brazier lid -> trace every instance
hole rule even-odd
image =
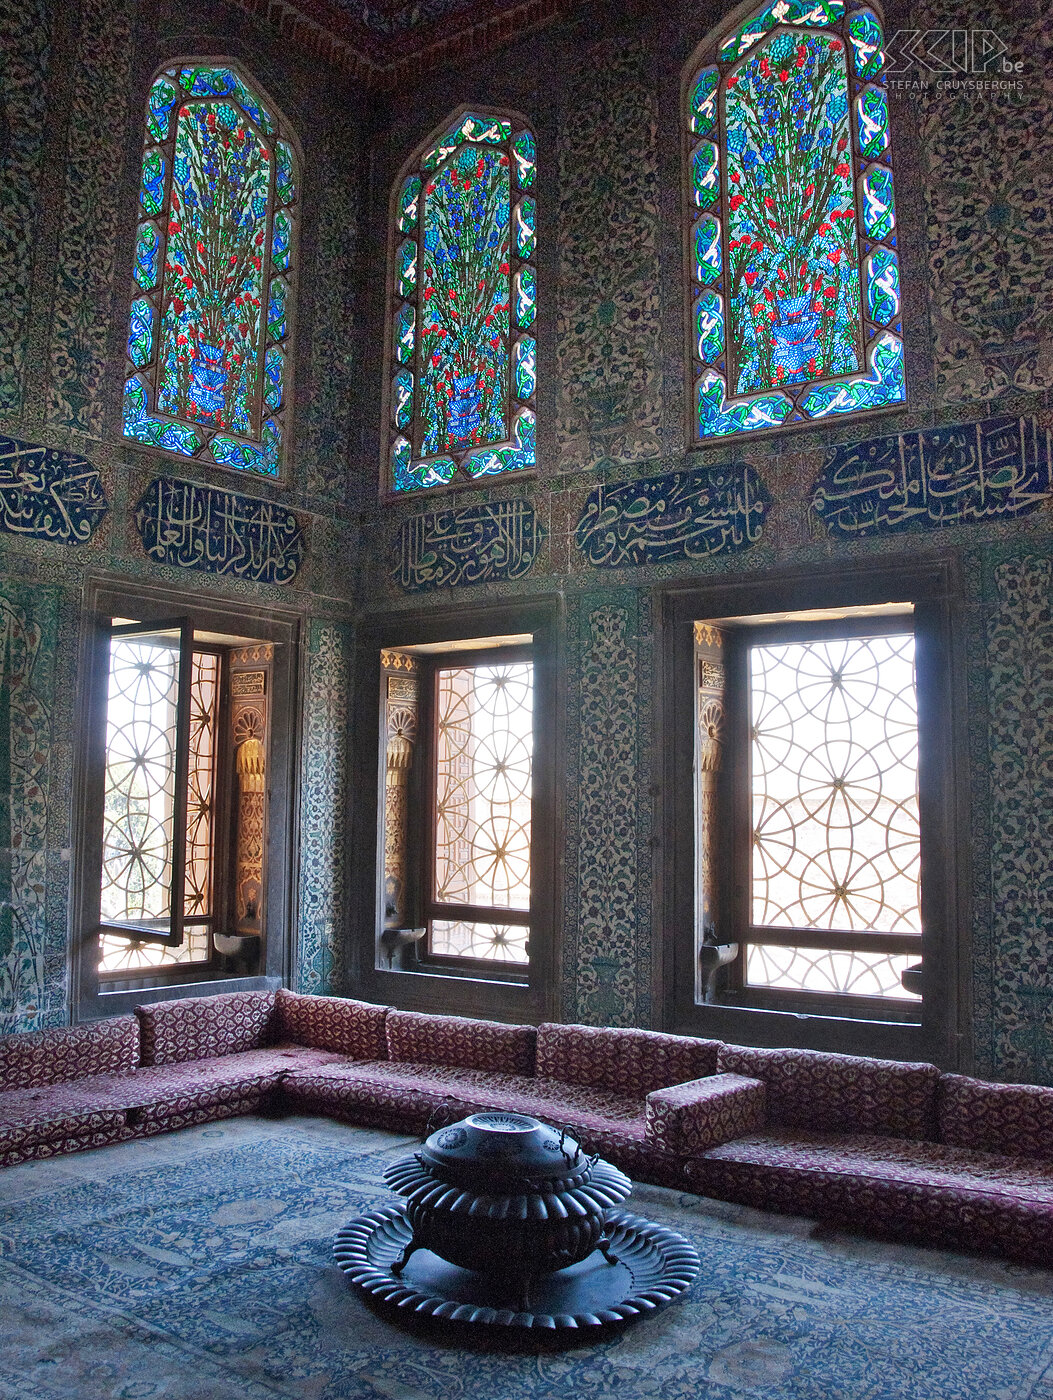
[[[458,1123],[435,1131],[426,1140],[421,1155],[439,1176],[462,1179],[466,1176],[484,1176],[491,1180],[551,1179],[577,1175],[591,1163],[576,1140],[564,1130],[558,1130],[524,1114],[496,1111],[474,1113]]]

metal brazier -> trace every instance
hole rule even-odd
[[[420,1151],[386,1169],[386,1184],[407,1199],[406,1212],[414,1234],[393,1272],[399,1273],[415,1249],[425,1248],[459,1267],[521,1281],[525,1293],[527,1281],[576,1264],[598,1248],[610,1259],[605,1237],[605,1212],[630,1196],[631,1180],[609,1163],[586,1155],[572,1137],[523,1114],[485,1111],[431,1134]]]

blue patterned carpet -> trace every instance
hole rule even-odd
[[[408,1335],[363,1306],[331,1263],[331,1236],[348,1218],[391,1199],[380,1179],[385,1163],[407,1151],[407,1140],[310,1119],[243,1119],[0,1173],[0,1395],[6,1400],[444,1400],[819,1400],[1053,1400],[1053,1274],[859,1238],[649,1187],[638,1187],[628,1206],[689,1235],[702,1256],[701,1276],[685,1299],[617,1336],[561,1352],[492,1355],[437,1339]]]

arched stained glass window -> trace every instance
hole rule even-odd
[[[469,110],[457,113],[404,169],[394,192],[389,287],[386,464],[389,490],[400,492],[486,478],[535,466],[536,321],[536,148],[532,132],[515,116]]]
[[[280,474],[291,378],[290,329],[295,285],[298,208],[298,163],[290,134],[277,110],[235,66],[219,59],[169,66],[155,77],[148,96],[123,407],[123,433],[128,439],[214,464],[275,476]]]
[[[720,40],[702,70],[692,65],[686,90],[694,408],[696,440],[805,422],[904,402],[905,390],[899,275],[882,27],[875,9],[856,0],[774,0]]]

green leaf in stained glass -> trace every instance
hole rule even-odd
[[[725,343],[725,329],[722,299],[717,292],[709,289],[703,291],[695,304],[694,315],[698,359],[704,363],[713,363],[724,353]]]
[[[391,391],[392,423],[397,430],[404,432],[409,430],[412,425],[413,409],[413,377],[409,370],[401,370],[393,377]]]
[[[720,277],[723,269],[719,220],[714,217],[708,216],[699,220],[694,229],[695,273],[697,280],[704,284],[714,283]]]
[[[160,77],[152,85],[148,99],[149,111],[147,125],[150,136],[156,141],[163,141],[167,139],[172,108],[178,99],[179,93],[175,85],[166,77]]]
[[[277,410],[281,407],[284,396],[284,353],[279,345],[271,345],[267,350],[265,362],[264,401],[271,410]]]
[[[900,292],[898,262],[897,255],[892,250],[878,247],[868,258],[866,263],[867,307],[870,318],[879,325],[889,326],[900,313]]]
[[[397,204],[397,227],[400,232],[412,232],[416,225],[419,212],[419,199],[422,187],[421,176],[413,175],[405,181],[400,192]]]
[[[138,226],[134,272],[135,280],[141,289],[147,291],[155,286],[158,278],[160,241],[156,227],[151,223],[143,223]]]
[[[532,325],[536,314],[536,275],[533,267],[528,265],[521,268],[515,278],[515,318],[517,326],[525,329]]]
[[[862,207],[862,220],[865,232],[874,240],[881,241],[889,238],[895,225],[892,173],[886,166],[876,165],[869,168],[861,181]]]
[[[287,271],[290,265],[291,255],[292,225],[290,215],[284,210],[280,209],[275,212],[272,233],[272,263],[276,270]]]
[[[868,10],[861,10],[852,15],[849,21],[849,33],[853,51],[855,71],[858,77],[864,80],[876,78],[884,66],[883,37],[881,26],[874,14]]]
[[[717,93],[719,81],[719,73],[716,67],[710,67],[703,70],[698,76],[692,88],[689,102],[691,131],[698,134],[707,134],[713,130],[717,121]]]
[[[413,240],[405,240],[397,250],[396,259],[396,288],[399,295],[404,298],[411,297],[416,286],[417,276],[417,243]]]
[[[415,311],[412,306],[403,305],[395,317],[393,329],[393,346],[395,357],[400,364],[408,364],[412,362],[415,345]]]
[[[536,387],[536,342],[531,338],[523,338],[516,343],[514,353],[514,381],[516,397],[524,401],[533,397]]]
[[[528,258],[533,254],[536,244],[536,210],[535,201],[528,197],[523,199],[516,208],[514,222],[514,237],[516,254],[521,258]]]
[[[280,203],[287,205],[293,203],[296,197],[296,189],[294,173],[295,163],[291,147],[285,141],[277,141],[275,145],[275,165],[277,197]]]
[[[524,189],[533,188],[536,176],[536,145],[533,135],[528,131],[524,131],[515,140],[512,147],[516,168],[517,184]]]
[[[865,159],[875,159],[889,146],[888,111],[885,93],[877,87],[867,86],[859,96],[856,103],[857,129],[860,149]]]
[[[148,364],[153,358],[154,328],[154,311],[150,302],[145,298],[139,298],[132,303],[128,344],[128,356],[135,366],[141,368]]]
[[[716,144],[711,141],[702,141],[695,151],[692,160],[692,183],[694,202],[699,209],[706,209],[719,198],[719,153]]]
[[[147,214],[158,215],[164,206],[166,162],[160,151],[156,149],[148,149],[144,155],[142,169],[142,181],[140,193],[140,203]]]

